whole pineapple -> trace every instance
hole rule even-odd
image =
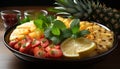
[[[102,24],[105,25],[114,31],[118,34],[120,34],[120,12],[118,10],[111,8],[107,7],[103,4],[102,4],[97,0],[98,1],[90,0],[56,0],[55,4],[59,5],[58,6],[53,8],[56,10],[57,10],[57,14],[66,14],[70,16],[72,16],[76,18],[80,18],[81,20],[94,21]]]

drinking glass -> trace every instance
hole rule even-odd
[[[7,29],[14,25],[16,25],[18,22],[19,24],[19,22],[21,18],[21,12],[18,10],[5,10],[1,11],[1,18],[3,22],[5,29]]]
[[[36,10],[27,10],[25,11],[24,12],[24,18],[29,18],[31,20],[36,19],[36,15],[37,16],[40,14],[47,15],[49,13],[45,10],[38,10],[40,11]]]

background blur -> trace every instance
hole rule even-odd
[[[12,6],[38,6],[49,5],[47,6],[52,5],[53,5],[53,4],[55,0],[0,0],[0,5],[1,7]]]
[[[54,0],[0,0],[0,7],[3,7],[10,6],[8,7],[13,6],[41,6],[45,5],[49,6],[54,5],[52,4],[56,1]],[[102,2],[106,4],[107,6],[119,9],[120,5],[120,0],[99,0]]]

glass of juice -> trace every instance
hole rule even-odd
[[[21,18],[21,12],[18,10],[5,10],[1,11],[1,18],[3,22],[5,29],[7,29],[14,25],[16,25],[18,22],[19,24],[19,22]]]

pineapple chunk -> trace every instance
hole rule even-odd
[[[31,22],[27,22],[21,25],[17,26],[17,29],[22,29],[20,28],[24,29],[27,29],[31,31],[31,32],[35,30],[36,28],[36,26],[35,26],[33,21],[29,21]]]
[[[80,29],[85,30],[89,30],[90,31],[90,35],[89,33],[86,38],[87,38],[93,41],[97,44],[97,46],[96,50],[92,53],[87,56],[91,56],[102,53],[110,49],[112,46],[114,40],[112,39],[114,39],[113,35],[114,35],[112,31],[111,31],[107,28],[103,27],[100,25],[96,23],[91,23],[86,21],[82,21],[80,24]]]
[[[39,30],[37,28],[36,30],[30,33],[29,32],[29,36],[33,38],[37,38],[42,37],[40,36],[44,34]]]
[[[24,38],[24,35],[28,35],[34,38],[39,38],[43,33],[39,30],[37,28],[34,24],[33,21],[32,21],[25,23],[18,26],[17,26],[15,30],[14,29],[10,36],[9,40],[13,40],[17,39],[21,40],[20,39]]]

